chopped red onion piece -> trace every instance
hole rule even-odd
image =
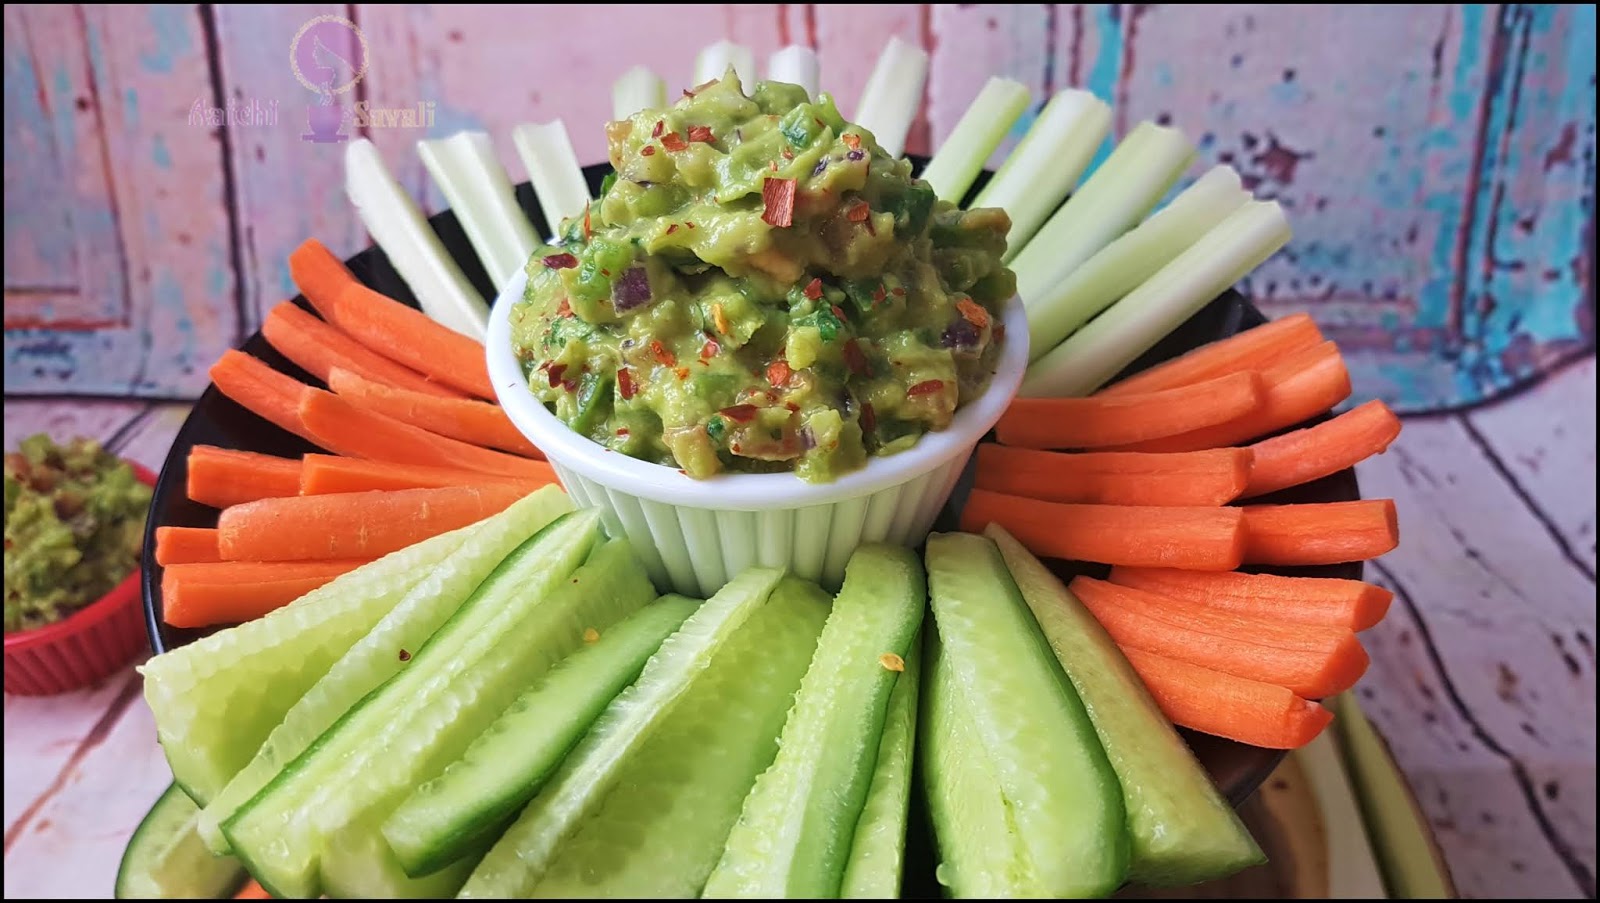
[[[613,292],[614,309],[619,313],[624,313],[652,301],[652,291],[645,268],[641,266],[633,266],[623,273],[614,285]]]

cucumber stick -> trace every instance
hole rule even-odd
[[[984,531],[994,542],[1056,656],[1078,692],[1121,783],[1131,844],[1130,879],[1147,884],[1190,884],[1224,876],[1264,860],[1260,848],[1160,710],[1131,666],[1095,618],[1043,564],[997,524]]]
[[[413,545],[346,574],[262,618],[214,634],[151,659],[138,670],[144,677],[144,694],[156,721],[158,738],[178,784],[197,802],[207,804],[251,759],[292,706],[365,634],[429,572],[464,544],[483,524],[475,524]]]
[[[871,783],[890,698],[901,674],[884,664],[885,655],[901,668],[922,619],[926,596],[925,576],[915,553],[895,546],[870,545],[859,548],[848,562],[844,580],[782,733],[776,761],[755,783],[703,893],[706,897],[815,898],[837,896],[855,828]]]
[[[691,688],[756,611],[762,611],[784,573],[775,569],[751,568],[744,571],[698,609],[673,636],[667,639],[646,665],[638,680],[613,700],[580,743],[567,756],[555,774],[486,856],[461,891],[463,897],[525,897],[541,881],[559,849],[600,809],[636,752],[658,733]],[[785,647],[789,639],[772,637],[767,644],[775,652]]]
[[[1120,785],[1084,707],[1028,609],[993,542],[981,536],[955,533],[930,536],[926,553],[931,604],[950,681],[957,688],[978,749],[985,752],[1014,827],[1015,854],[1046,896],[1073,897],[1107,895],[1126,878],[1129,847]],[[935,834],[942,844],[973,828],[956,820],[935,821]]]
[[[599,536],[597,517],[590,511],[564,515],[510,554],[409,662],[408,667],[358,703],[222,826],[234,850],[266,888],[278,896],[316,896],[321,889],[318,866],[325,839],[354,821],[369,800],[358,794],[397,772],[423,766],[416,748],[441,738],[421,735],[415,722],[438,701],[458,702],[447,690],[469,665],[468,648],[513,625],[518,615],[545,602],[550,589],[564,583],[594,546]]]
[[[444,773],[420,786],[384,823],[382,832],[408,874],[426,874],[462,856],[526,804],[610,701],[638,676],[647,660],[699,605],[699,601],[675,595],[654,602],[598,636],[593,643],[579,648],[526,690]]]
[[[232,896],[247,877],[242,865],[234,857],[213,857],[195,829],[200,809],[177,784],[172,784],[159,798],[134,832],[123,855],[114,886],[114,897],[121,899],[219,898]]]
[[[292,706],[251,760],[204,809],[199,830],[215,853],[229,852],[219,825],[253,797],[353,705],[406,666],[398,650],[417,651],[508,554],[556,518],[572,510],[571,502],[557,486],[541,489],[484,522],[472,541],[432,568],[363,638],[356,642],[308,692]]]
[[[921,638],[914,638],[904,659],[905,669],[896,681],[889,703],[871,784],[855,830],[839,893],[842,899],[887,899],[900,897],[904,865],[913,764],[922,655]]]

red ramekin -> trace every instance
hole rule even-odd
[[[84,687],[121,669],[147,647],[141,601],[140,571],[138,567],[102,597],[63,620],[36,628],[4,635],[4,693],[31,696],[53,695]],[[157,476],[141,465],[127,461],[139,481],[153,487]]]

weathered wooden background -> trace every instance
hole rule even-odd
[[[1145,117],[1178,123],[1200,143],[1202,162],[1227,161],[1292,210],[1297,240],[1250,281],[1249,289],[1272,312],[1311,308],[1353,355],[1360,391],[1414,411],[1472,404],[1593,349],[1595,9],[1591,6],[1466,6],[832,5],[566,6],[513,9],[457,5],[65,6],[5,7],[5,374],[8,393],[190,399],[204,386],[208,362],[255,328],[261,308],[292,292],[283,262],[289,249],[311,234],[346,253],[368,242],[340,189],[342,146],[301,142],[311,93],[294,78],[287,51],[297,30],[315,15],[342,14],[357,22],[368,40],[369,74],[340,101],[392,108],[434,101],[433,129],[367,128],[402,180],[431,209],[440,203],[412,148],[420,136],[487,127],[515,178],[524,176],[509,143],[513,124],[564,117],[584,160],[601,160],[612,79],[638,61],[685,83],[697,50],[722,36],[750,45],[760,59],[787,42],[813,43],[821,54],[825,84],[848,114],[885,39],[894,34],[926,45],[934,59],[913,150],[938,144],[990,73],[1025,82],[1040,101],[1060,86],[1085,86],[1115,104],[1118,134]],[[225,102],[278,104],[276,123],[207,127],[193,113]]]

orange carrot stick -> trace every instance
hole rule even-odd
[[[493,399],[495,395],[488,376],[484,346],[476,340],[445,327],[419,312],[358,283],[347,286],[334,306],[330,322],[367,347],[445,384],[480,398]]]
[[[1200,631],[1175,623],[1166,617],[1152,614],[1150,609],[1127,606],[1118,595],[1101,589],[1112,585],[1079,576],[1068,587],[1093,614],[1119,646],[1139,649],[1242,677],[1283,686],[1306,698],[1323,698],[1352,687],[1367,667],[1365,652],[1358,658],[1326,650],[1291,649],[1234,636]]]
[[[356,278],[340,259],[313,237],[305,241],[290,254],[288,259],[291,278],[300,291],[324,319],[331,319],[331,311],[339,295],[347,285],[359,283]]]
[[[190,451],[187,468],[187,494],[191,500],[211,507],[222,508],[258,499],[296,495],[299,489],[301,463],[294,460],[251,452],[218,448],[213,446],[194,446]]]
[[[333,453],[396,463],[474,470],[526,480],[539,479],[548,472],[540,461],[489,450],[442,436],[356,406],[343,398],[320,390],[308,389],[301,401],[300,414],[304,427],[319,445]]]
[[[1114,564],[1134,564],[1206,570],[1231,570],[1237,568],[1244,550],[1242,515],[1237,508],[1197,507],[1148,507],[1066,504],[1035,500],[976,489],[970,495],[961,519],[962,530],[979,532],[990,523],[998,523],[1036,554],[1044,556]]]
[[[218,533],[214,528],[200,528],[165,526],[157,528],[155,536],[156,542],[155,556],[158,565],[165,567],[178,564],[216,562],[221,561]]]
[[[1230,422],[1164,438],[1118,446],[1118,450],[1156,452],[1188,451],[1237,445],[1292,426],[1327,411],[1347,397],[1351,390],[1349,374],[1334,342],[1326,342],[1298,352],[1263,372],[1265,398],[1260,406]]]
[[[504,509],[525,494],[519,486],[505,484],[382,491],[260,500],[224,510],[219,518],[220,546],[223,558],[229,561],[292,561],[378,557],[440,534],[477,522]]]
[[[1201,572],[1153,568],[1114,567],[1109,575],[1110,582],[1159,594],[1201,606],[1251,617],[1273,618],[1297,624],[1319,624],[1365,631],[1382,620],[1393,600],[1393,593],[1382,587],[1356,580],[1223,572]]]
[[[234,896],[235,899],[271,899],[271,895],[257,882],[253,880],[249,880]]]
[[[1223,506],[1242,492],[1250,476],[1252,454],[1249,449],[1236,448],[1165,454],[1114,452],[1063,453],[1006,447],[986,442],[977,448],[976,486],[980,489],[1056,502],[1148,506]]]
[[[1255,456],[1245,497],[1251,497],[1302,484],[1339,472],[1385,450],[1401,432],[1401,422],[1382,400],[1373,400],[1320,424],[1255,443],[1252,447]]]
[[[1333,720],[1332,712],[1317,703],[1300,698],[1287,688],[1239,677],[1137,649],[1126,648],[1122,651],[1168,719],[1180,726],[1254,746],[1278,749],[1295,749],[1308,744]]]
[[[1184,355],[1157,365],[1101,390],[1098,394],[1104,396],[1154,392],[1213,379],[1226,374],[1254,370],[1265,370],[1299,351],[1312,347],[1324,341],[1323,335],[1308,315],[1301,313],[1275,320],[1191,351]]]
[[[310,374],[326,383],[333,368],[340,367],[355,372],[367,378],[414,391],[441,397],[460,397],[460,393],[424,377],[365,347],[326,323],[290,302],[281,302],[269,312],[262,325],[262,333],[274,348]]]
[[[220,392],[249,411],[287,431],[313,442],[314,438],[306,431],[298,413],[300,396],[308,387],[291,377],[273,369],[255,357],[236,350],[227,350],[210,369],[209,376]]]
[[[1275,565],[1315,565],[1367,560],[1378,557],[1394,549],[1400,540],[1395,506],[1392,500],[1383,499],[1316,504],[1244,506],[1245,561],[1252,564]]]
[[[201,627],[247,621],[264,615],[364,564],[365,560],[333,561],[252,562],[225,562],[213,564],[179,564],[165,568],[162,577],[163,620],[177,627]]]
[[[547,464],[542,467],[543,477],[532,479],[513,478],[462,469],[454,469],[392,463],[348,457],[309,454],[303,459],[300,480],[300,495],[319,495],[365,491],[476,485],[502,482],[519,486],[525,494],[557,481],[553,470]]]
[[[1149,393],[1073,398],[1015,398],[997,423],[997,437],[1002,444],[1038,449],[1101,448],[1159,439],[1234,421],[1252,412],[1264,402],[1265,391],[1260,373],[1246,370],[1202,382]]]
[[[515,426],[497,404],[465,398],[443,398],[390,387],[337,367],[331,373],[328,384],[334,392],[361,407],[435,433],[475,445],[499,449],[542,459],[542,454]]]

